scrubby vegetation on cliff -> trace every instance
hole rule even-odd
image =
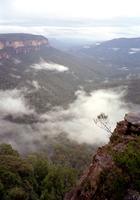
[[[127,194],[129,190],[140,192],[140,137],[138,136],[132,141],[128,141],[128,142],[124,150],[121,152],[112,149],[112,151],[108,152],[113,157],[114,165],[113,167],[112,165],[112,169],[106,169],[101,173],[100,178],[98,189],[95,194],[94,199],[97,200],[107,199],[120,200],[124,199]]]
[[[81,178],[78,185],[71,192],[66,195],[65,200],[140,200],[140,114],[132,114],[126,115],[124,121],[119,122],[116,128],[111,136],[109,144],[106,145],[98,149],[94,157],[93,156],[93,161],[90,166]]]

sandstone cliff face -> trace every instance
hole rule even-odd
[[[26,54],[32,51],[38,51],[41,47],[50,45],[49,44],[48,39],[42,36],[27,34],[0,34],[0,59],[9,59],[11,57],[12,53],[18,54],[23,53],[21,54]]]
[[[139,154],[140,146],[140,113],[130,113],[125,116],[124,120],[118,123],[112,135],[108,144],[98,149],[96,153],[93,158],[93,160],[91,164],[87,170],[83,175],[79,181],[76,188],[75,188],[69,193],[65,195],[65,200],[116,200],[120,199],[125,200],[140,200],[140,186],[136,187],[137,183],[140,184],[139,180],[140,176],[140,152]],[[137,156],[136,152],[137,150],[138,156]],[[132,148],[134,145],[134,149]]]

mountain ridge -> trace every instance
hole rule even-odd
[[[0,34],[0,60],[3,59],[10,59],[13,55],[14,54],[18,55],[19,54],[27,54],[32,51],[37,51],[43,46],[48,46],[49,44],[48,39],[43,36],[39,35],[28,34],[22,33],[11,33],[7,34]]]
[[[126,48],[130,48],[134,47],[132,48],[140,47],[140,37],[135,37],[137,38],[117,38],[110,40],[102,42],[101,42],[99,46],[101,45],[105,47],[118,47],[119,49],[119,47],[123,48],[121,47]]]

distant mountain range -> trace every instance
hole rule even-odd
[[[100,44],[104,47],[114,48],[112,47],[120,48],[140,48],[140,38],[117,38],[119,39],[114,39],[109,41],[103,42]]]
[[[32,106],[34,106],[38,112],[44,112],[54,106],[66,106],[75,99],[75,92],[81,87],[88,92],[100,88],[126,85],[132,90],[128,94],[128,98],[132,100],[131,93],[137,90],[136,93],[139,94],[139,90],[137,89],[136,84],[139,84],[140,70],[140,48],[139,38],[125,39],[124,38],[112,40],[92,45],[88,45],[70,53],[62,51],[52,47],[47,38],[39,35],[25,34],[16,34],[0,34],[0,89],[4,90],[17,88],[18,89],[26,91],[24,95]]]
[[[128,70],[125,68],[139,68],[140,56],[140,38],[121,38],[117,39],[114,39],[112,40],[99,43],[94,44],[96,45],[91,45],[85,46],[78,51],[81,52],[85,53],[85,54],[96,58],[100,61],[111,64],[116,65],[116,67],[122,67],[126,69],[124,70]]]
[[[103,42],[99,42],[92,45],[86,45],[80,48],[74,52],[75,54],[80,55],[88,57],[89,59],[93,59],[97,61],[100,65],[105,67],[106,65],[105,71],[107,68],[108,75],[106,76],[108,80],[113,79],[111,80],[115,81],[117,76],[118,81],[118,83],[120,78],[120,85],[125,84],[128,88],[128,99],[134,102],[139,104],[140,102],[140,97],[139,99],[140,93],[140,87],[139,89],[140,81],[140,38],[117,38],[119,39],[115,39]]]

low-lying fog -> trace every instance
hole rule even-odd
[[[30,108],[22,94],[22,91],[17,90],[5,91],[0,91],[0,111],[1,115],[0,130],[0,134],[1,142],[10,143],[21,152],[30,151],[34,151],[38,148],[46,144],[48,136],[52,137],[61,133],[66,133],[69,138],[78,142],[79,143],[87,143],[95,145],[100,145],[108,142],[109,137],[109,133],[108,133],[101,129],[94,123],[94,119],[102,112],[108,115],[110,121],[109,125],[113,130],[115,126],[117,121],[123,119],[124,114],[130,111],[136,107],[131,104],[127,104],[124,102],[124,98],[126,90],[120,88],[115,90],[100,90],[94,91],[88,95],[83,91],[77,91],[75,95],[77,96],[76,100],[67,107],[69,108],[66,109],[59,107],[52,108],[52,110],[44,114],[40,115]],[[16,123],[16,121],[12,122],[5,119],[7,115],[19,116],[20,117],[25,115],[25,114],[29,115],[33,114],[38,120],[34,123],[29,124],[27,123]]]
[[[68,67],[54,63],[50,63],[42,62],[41,63],[32,65],[31,68],[32,68],[38,71],[43,70],[53,71],[64,72],[69,70]]]

